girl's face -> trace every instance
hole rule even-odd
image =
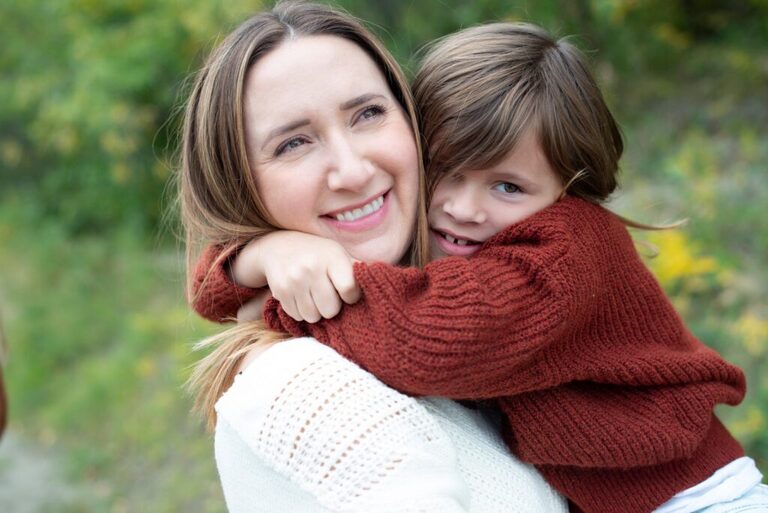
[[[246,135],[249,161],[264,205],[275,222],[284,229],[300,231],[336,240],[355,258],[364,261],[399,262],[410,243],[415,222],[419,165],[414,136],[407,118],[377,66],[360,47],[341,37],[322,35],[302,37],[285,42],[260,59],[248,72],[244,100]]]
[[[511,225],[521,221],[557,201],[563,190],[563,185],[546,158],[534,132],[529,129],[514,148],[501,162],[491,168],[470,170],[442,179],[436,186],[430,205],[428,216],[430,228],[430,253],[433,258],[448,256],[468,256],[478,251],[482,242]]]

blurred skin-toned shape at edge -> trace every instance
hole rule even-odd
[[[7,421],[7,401],[5,391],[4,383],[2,374],[2,370],[0,367],[0,437],[2,437]]]
[[[0,437],[1,439],[7,424],[8,410],[8,405],[3,374],[3,366],[5,359],[5,338],[3,330],[2,322],[0,319]]]

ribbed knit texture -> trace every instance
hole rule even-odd
[[[270,326],[297,336],[311,334],[397,389],[416,395],[436,395],[460,399],[495,399],[508,420],[508,445],[520,458],[537,466],[544,477],[584,512],[646,512],[706,478],[723,465],[744,454],[740,446],[713,416],[714,404],[737,404],[744,397],[744,374],[698,341],[687,329],[640,258],[624,225],[606,209],[569,197],[492,237],[471,260],[451,257],[430,263],[423,271],[380,264],[355,265],[355,275],[364,293],[361,302],[344,308],[337,317],[312,325],[293,321],[273,299],[265,307],[265,318]]]
[[[258,289],[243,287],[239,286],[232,281],[228,273],[228,264],[231,257],[224,260],[219,266],[214,264],[224,248],[220,245],[210,245],[204,251],[197,261],[192,279],[192,307],[202,317],[212,321],[221,323],[231,321],[236,318],[238,309],[245,303],[257,295]]]

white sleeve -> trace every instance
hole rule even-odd
[[[216,405],[217,416],[233,428],[258,458],[314,496],[323,507],[340,512],[430,513],[434,512],[459,513],[468,511],[469,492],[459,473],[454,446],[435,419],[417,401],[386,386],[370,374],[312,338],[300,338],[279,343],[266,351],[247,367]]]

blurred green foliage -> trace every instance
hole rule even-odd
[[[88,484],[88,498],[57,506],[56,511],[224,511],[207,435],[189,414],[189,401],[180,389],[194,356],[189,345],[215,329],[191,315],[183,301],[181,250],[173,237],[175,223],[162,224],[173,191],[166,191],[187,80],[214,43],[263,3],[243,0],[19,0],[0,3],[0,98],[0,306],[10,344],[8,372],[13,429],[64,454],[70,480]],[[661,254],[648,262],[695,333],[748,371],[749,393],[743,406],[722,410],[723,417],[764,471],[768,469],[768,304],[768,223],[763,212],[768,202],[768,145],[768,4],[763,0],[478,0],[474,1],[348,0],[339,3],[370,23],[408,70],[415,70],[414,54],[425,42],[465,26],[492,20],[525,20],[539,23],[558,35],[575,34],[577,43],[590,54],[598,78],[628,138],[623,168],[623,190],[612,208],[641,221],[656,223],[686,217],[691,221],[683,230],[635,235],[656,245]]]

